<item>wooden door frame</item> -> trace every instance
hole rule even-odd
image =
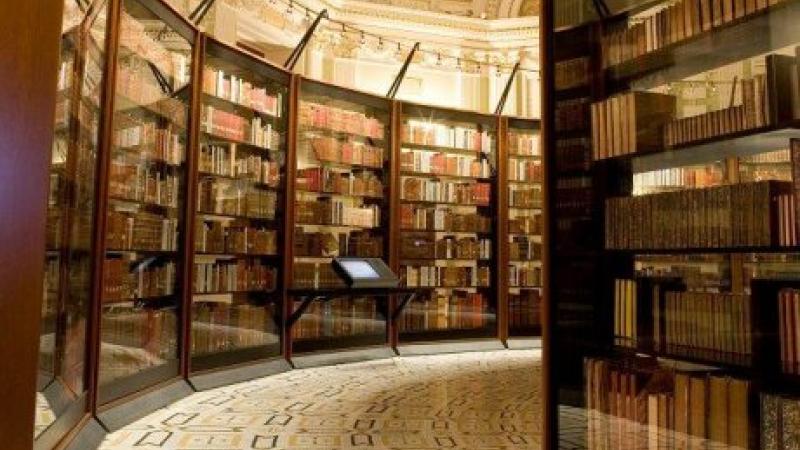
[[[0,2],[0,64],[0,124],[0,177],[3,181],[0,187],[0,306],[0,398],[13,407],[0,409],[0,434],[3,438],[3,448],[10,450],[29,450],[33,444],[35,400],[43,281],[46,215],[50,159],[53,137],[63,0],[41,0],[26,2]]]

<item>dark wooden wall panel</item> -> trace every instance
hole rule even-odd
[[[48,171],[53,135],[59,41],[63,0],[0,1],[0,258],[0,396],[7,408],[0,408],[0,441],[4,450],[28,450],[32,447],[41,300],[45,241],[46,199],[48,188]]]

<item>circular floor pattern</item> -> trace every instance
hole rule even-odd
[[[179,449],[184,450],[280,449],[285,450],[418,450],[441,449],[479,450],[538,450],[540,446],[540,353],[536,351],[500,351],[494,352],[397,358],[372,362],[293,371],[275,376],[195,394],[108,436],[100,449],[105,450]]]

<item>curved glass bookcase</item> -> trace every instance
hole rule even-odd
[[[301,79],[299,83],[297,138],[294,199],[293,260],[291,288],[310,290],[345,287],[333,270],[331,262],[335,256],[353,256],[383,258],[389,264],[389,199],[391,138],[390,121],[391,103],[387,99],[307,79]],[[293,353],[387,344],[387,300],[383,298],[340,296],[312,302],[290,329]],[[292,313],[302,304],[297,296],[289,296]]]
[[[76,425],[83,413],[87,411],[88,373],[87,354],[90,331],[88,327],[93,295],[93,252],[97,205],[95,199],[98,176],[99,136],[102,113],[101,106],[106,58],[105,51],[107,27],[108,5],[99,4],[95,9],[75,0],[66,0],[64,5],[55,122],[55,132],[50,169],[46,239],[44,298],[42,304],[42,316],[35,428],[38,445],[51,445],[61,439],[67,430]]]
[[[199,148],[196,153],[198,169],[192,288],[191,368],[194,372],[281,355],[283,304],[283,243],[286,237],[283,222],[285,195],[289,89],[291,74],[210,38],[206,38],[204,47]]]
[[[425,291],[405,307],[398,324],[400,344],[419,341],[453,340],[463,338],[497,337],[498,261],[497,242],[497,117],[488,115],[403,103],[400,121],[402,128],[399,147],[399,223],[399,274],[404,286],[418,288]]]
[[[179,375],[183,324],[181,319],[184,292],[188,287],[182,285],[186,247],[186,203],[188,182],[187,159],[189,152],[190,109],[192,96],[192,62],[196,31],[179,16],[156,0],[122,0],[120,9],[109,167],[108,178],[103,271],[102,275],[99,374],[99,401],[105,403]]]

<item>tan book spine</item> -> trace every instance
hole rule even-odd
[[[727,443],[733,448],[744,449],[749,448],[749,412],[748,397],[749,385],[748,381],[731,379],[728,389],[729,393],[728,439]]]

